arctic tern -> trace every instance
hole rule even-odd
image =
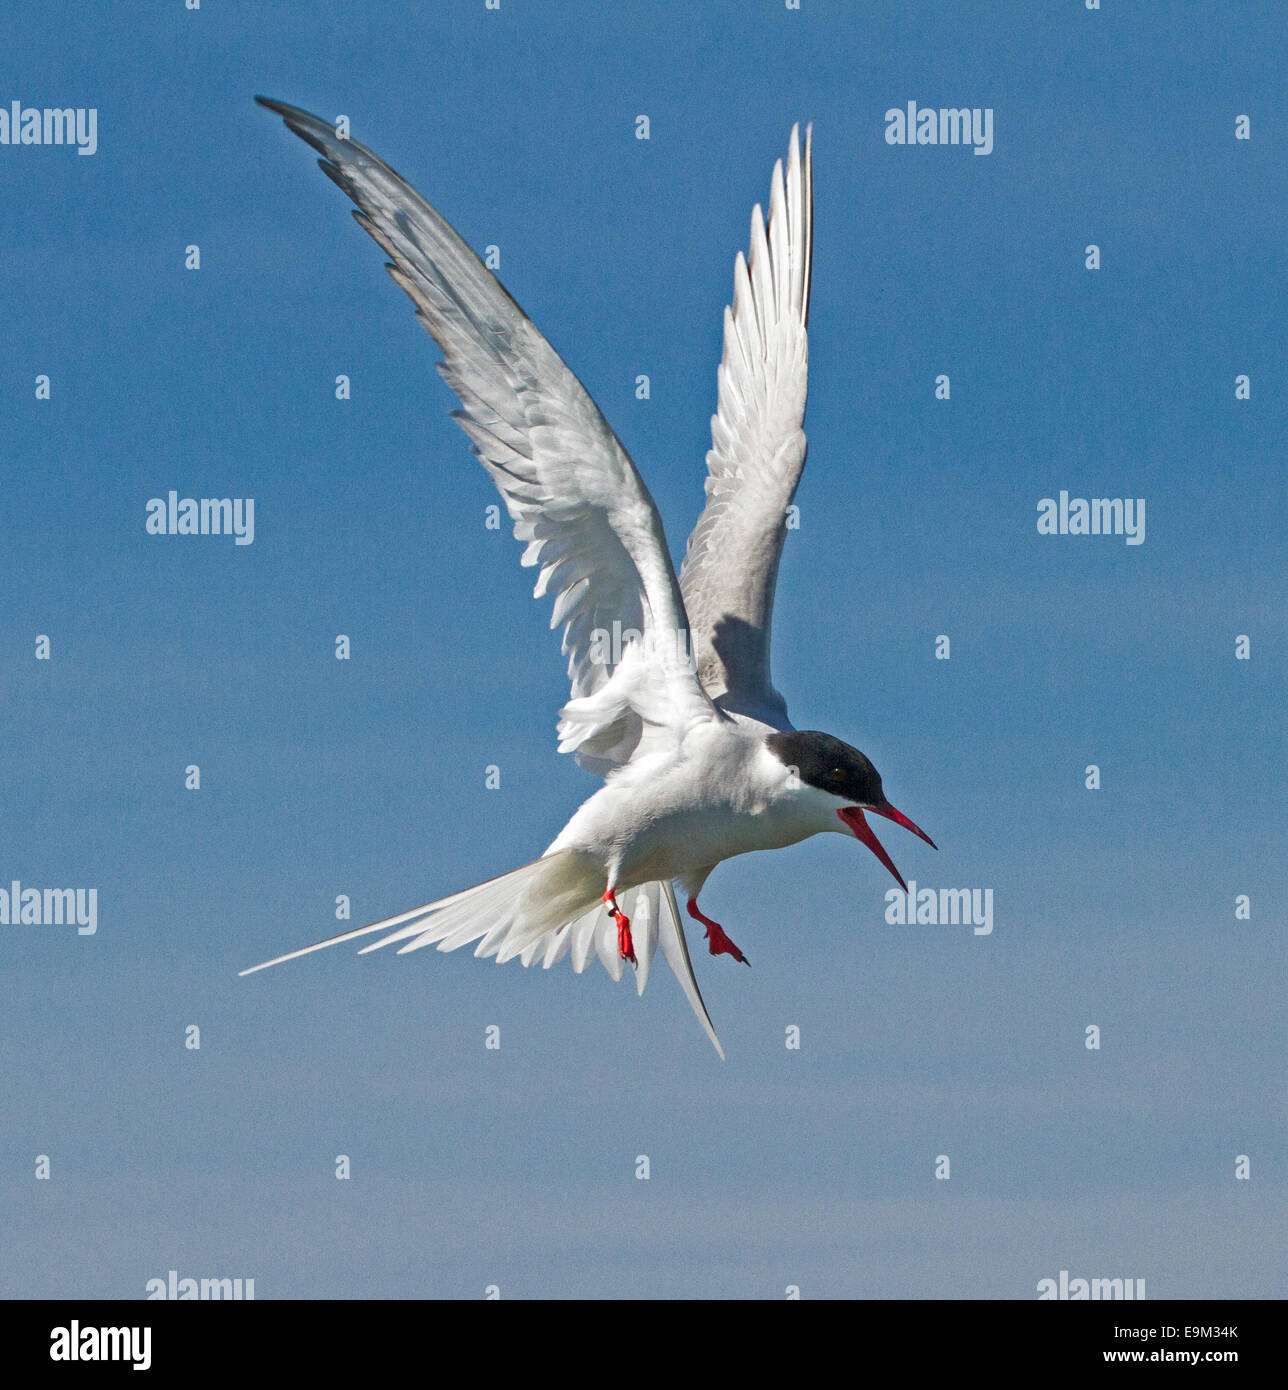
[[[823,831],[855,836],[904,884],[865,818],[871,812],[934,842],[886,798],[879,773],[861,752],[829,734],[795,729],[769,673],[771,611],[787,516],[806,458],[807,331],[813,222],[811,127],[802,149],[793,126],[786,167],[774,165],[767,226],[759,204],[752,212],[749,254],[735,259],[733,304],[727,308],[704,507],[677,580],[656,506],[631,459],[580,382],[493,275],[440,214],[382,160],[327,122],[296,107],[256,98],[323,156],[319,166],[357,205],[353,216],[389,257],[388,270],[445,356],[438,369],[461,401],[455,417],[502,496],[527,565],[538,568],[535,596],[554,595],[553,627],[561,626],[572,692],[558,719],[559,750],[604,780],[538,859],[481,885],[270,960],[243,975],[332,945],[383,932],[365,951],[400,942],[400,955],[432,944],[446,952],[476,942],[475,955],[550,967],[566,955],[579,973],[594,953],[616,981],[630,961],[641,994],[659,945],[718,1054],[724,1056],[694,976],[673,884],[685,895],[689,916],[704,925],[710,952],[747,960],[721,927],[698,909],[697,897],[715,866],[734,855],[792,845]],[[626,643],[604,641],[607,633],[630,633]]]

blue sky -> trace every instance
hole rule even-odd
[[[1030,1298],[1049,1275],[1144,1278],[1149,1297],[1267,1297],[1284,1293],[1284,352],[1288,224],[1283,17],[1276,5],[1117,6],[726,4],[521,5],[452,0],[408,14],[333,4],[92,11],[57,3],[10,15],[0,104],[98,108],[98,152],[1,145],[2,458],[0,883],[97,888],[99,928],[0,926],[6,1002],[0,1027],[0,1294],[139,1297],[155,1275],[254,1277],[258,1297],[597,1296]],[[532,972],[456,956],[328,953],[243,980],[238,969],[333,931],[337,893],[367,922],[492,876],[537,855],[596,783],[553,750],[563,666],[512,539],[482,525],[494,494],[453,423],[431,344],[307,148],[250,99],[261,92],[351,123],[472,242],[501,248],[501,278],[600,402],[655,494],[677,559],[697,512],[732,265],[793,121],[814,121],[816,220],[807,468],[778,588],[774,673],[798,726],[832,731],[872,756],[894,801],[937,839],[940,854],[883,823],[882,838],[907,879],[994,891],[994,932],[886,923],[884,871],[840,836],[724,865],[702,899],[754,962],[696,961],[729,1061],[718,1062],[661,964],[643,1000],[602,973]],[[255,543],[146,535],[146,501],[169,491],[256,499]],[[907,104],[994,109],[994,152],[887,145],[883,115]],[[1146,499],[1147,540],[1037,535],[1037,502],[1059,493]]]

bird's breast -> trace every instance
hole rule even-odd
[[[622,768],[577,812],[551,849],[572,845],[596,853],[622,886],[682,876],[738,854],[793,845],[820,829],[804,815],[798,801],[785,794],[781,769],[764,763],[759,741],[732,725],[724,725],[712,736],[686,744],[681,757],[648,760]]]

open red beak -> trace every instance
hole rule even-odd
[[[864,815],[864,808],[849,807],[838,810],[837,815],[848,825],[855,836],[868,847],[899,883],[906,894],[907,885],[868,824]],[[933,840],[913,822],[887,801],[879,806],[872,806],[867,809],[906,828],[936,849]]]

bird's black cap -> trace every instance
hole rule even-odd
[[[795,768],[802,782],[854,804],[866,806],[882,805],[885,801],[880,774],[863,753],[833,736],[815,731],[793,731],[769,734],[764,741],[776,758],[786,766]]]

